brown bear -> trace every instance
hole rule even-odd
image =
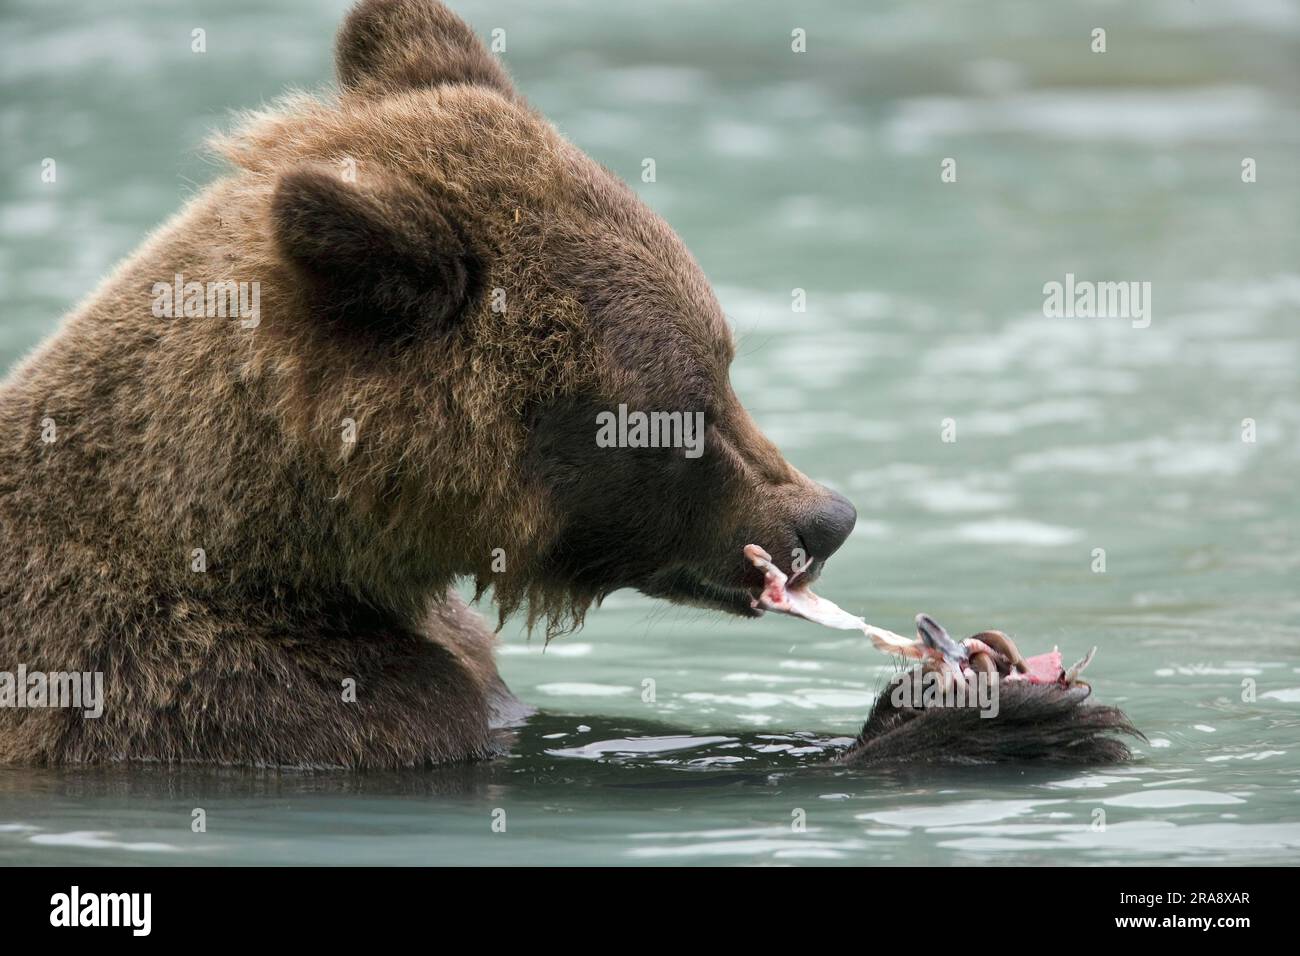
[[[364,0],[349,14],[336,40],[337,96],[289,98],[216,142],[235,170],[207,187],[112,274],[4,383],[0,500],[0,672],[103,675],[103,713],[40,705],[0,706],[0,763],[193,762],[279,766],[412,767],[483,757],[493,751],[491,728],[521,712],[494,668],[492,631],[450,589],[463,578],[492,593],[502,618],[522,608],[551,633],[576,625],[591,604],[617,588],[748,616],[759,580],[740,549],[756,540],[786,564],[808,558],[807,580],[847,537],[856,518],[849,502],[798,473],[761,434],[727,383],[734,342],[706,278],[672,230],[613,175],[566,141],[522,99],[501,67],[460,20],[434,0]],[[700,447],[603,447],[596,422],[618,408],[704,416]]]

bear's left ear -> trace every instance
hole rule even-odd
[[[281,175],[270,208],[277,248],[299,271],[316,294],[312,306],[330,318],[378,335],[405,335],[422,329],[448,329],[480,291],[482,264],[445,202],[405,182],[388,183],[379,189],[366,189],[345,181],[326,167],[305,166]]]
[[[335,62],[340,84],[349,91],[378,95],[451,83],[479,85],[492,88],[513,100],[520,101],[505,70],[465,23],[438,0],[362,0],[349,12],[336,38]]]

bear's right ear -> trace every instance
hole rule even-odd
[[[337,36],[335,58],[339,82],[348,91],[379,95],[451,83],[476,84],[491,87],[511,99],[518,99],[507,73],[462,20],[436,0],[361,0],[347,16]]]
[[[348,327],[368,334],[393,337],[449,328],[481,290],[482,263],[446,202],[404,181],[391,182],[378,189],[364,189],[322,166],[305,166],[281,175],[272,199],[271,216],[275,240],[282,255],[300,272],[312,293],[315,311]]]

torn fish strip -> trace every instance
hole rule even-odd
[[[791,585],[789,577],[773,563],[771,555],[758,545],[750,544],[743,548],[744,557],[764,575],[763,590],[751,603],[754,608],[789,615],[838,630],[858,630],[865,634],[876,648],[887,653],[922,661],[927,668],[946,669],[963,676],[971,676],[977,671],[996,672],[1003,680],[1066,686],[1087,685],[1078,676],[1091,661],[1096,647],[1069,669],[1063,668],[1059,649],[1024,659],[1010,637],[999,631],[986,631],[960,642],[955,642],[938,623],[925,614],[917,614],[917,638],[909,638],[871,624],[817,595],[806,585]]]
[[[787,587],[788,578],[772,561],[770,554],[754,543],[744,547],[745,557],[765,575],[763,592],[751,603],[754,608],[786,614],[839,630],[859,630],[866,634],[877,648],[883,651],[915,659],[923,659],[926,655],[923,647],[918,641],[866,623],[862,618],[850,614],[828,600],[821,598],[805,586]]]

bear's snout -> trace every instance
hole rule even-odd
[[[796,526],[796,531],[806,550],[810,560],[824,561],[837,551],[847,539],[856,523],[857,511],[848,499],[836,492],[827,489],[826,494]]]

